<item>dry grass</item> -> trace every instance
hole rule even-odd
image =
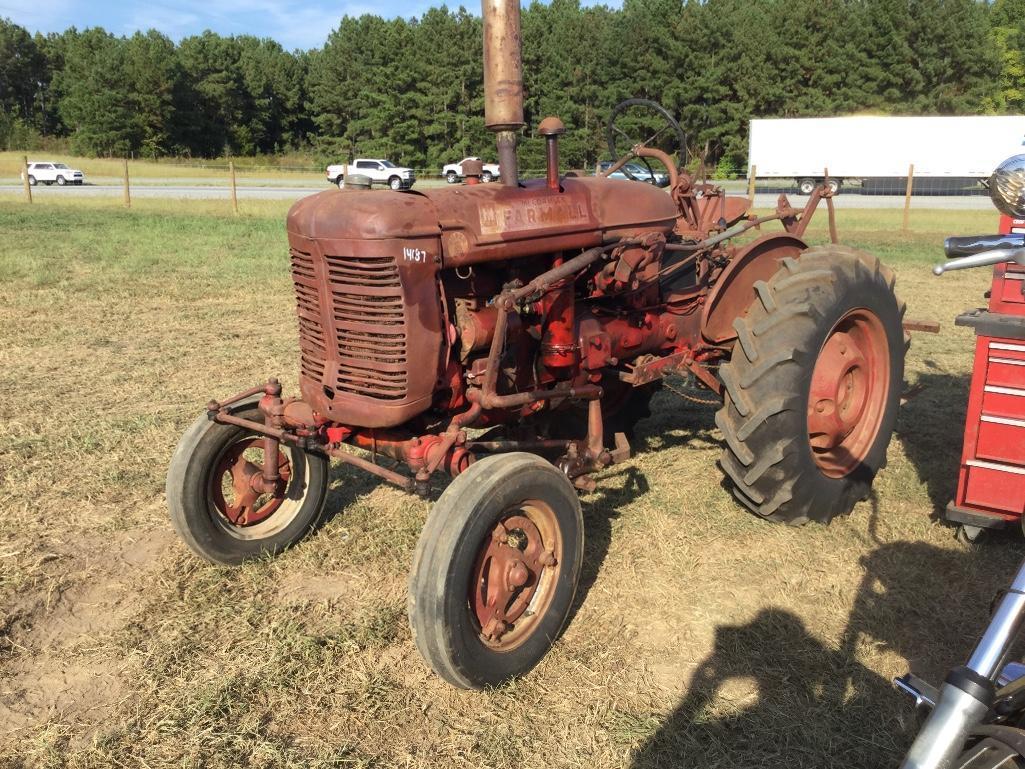
[[[286,263],[282,203],[255,203],[237,220],[212,203],[142,201],[129,213],[103,201],[29,206],[0,199],[0,556],[0,766],[78,767],[505,766],[872,767],[895,765],[915,722],[909,706],[887,683],[909,665],[933,677],[964,655],[1019,552],[1013,540],[966,548],[931,517],[953,492],[972,336],[950,324],[955,313],[978,302],[987,280],[982,271],[933,278],[928,272],[943,234],[991,230],[991,214],[915,212],[916,235],[898,233],[899,212],[840,212],[847,242],[881,253],[895,268],[912,316],[943,322],[942,335],[915,337],[907,377],[929,388],[905,408],[875,495],[848,519],[798,530],[764,524],[739,509],[720,486],[714,465],[720,449],[709,411],[660,394],[655,418],[642,425],[636,459],[606,472],[598,492],[585,499],[589,546],[580,605],[562,641],[531,676],[492,692],[456,692],[428,673],[414,651],[404,617],[405,574],[427,504],[340,468],[332,483],[333,520],[317,535],[278,559],[227,571],[201,564],[169,533],[162,492],[166,464],[179,435],[210,396],[228,394],[274,373],[295,387],[296,335]]]

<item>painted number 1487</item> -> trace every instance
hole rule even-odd
[[[428,262],[428,255],[426,251],[415,248],[403,248],[403,254],[404,260],[408,262],[423,263]]]

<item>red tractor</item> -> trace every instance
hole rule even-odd
[[[547,117],[537,128],[547,148],[547,178],[520,180],[516,144],[523,125],[519,0],[484,0],[486,123],[496,133],[503,184],[478,184],[472,167],[465,185],[401,191],[369,191],[357,180],[297,202],[286,219],[299,326],[301,396],[284,398],[276,380],[210,404],[177,446],[166,490],[174,528],[195,552],[214,563],[231,564],[288,547],[314,530],[323,518],[330,458],[426,496],[439,471],[455,477],[435,503],[422,532],[409,579],[408,614],[417,647],[439,676],[461,688],[496,684],[532,669],[558,637],[569,613],[581,568],[584,535],[578,491],[594,489],[594,473],[629,457],[628,428],[664,376],[676,372],[723,398],[716,420],[726,443],[720,464],[738,500],[760,517],[784,523],[827,522],[865,497],[884,460],[898,408],[907,343],[892,273],[875,257],[838,244],[828,182],[799,210],[782,195],[773,214],[754,216],[748,200],[692,178],[665,149],[640,141],[599,177],[580,178],[559,172],[560,120]],[[666,166],[670,188],[607,177],[637,158]],[[615,110],[608,135],[621,135],[627,110],[652,106],[683,153],[683,132],[669,113],[652,103],[633,100]],[[828,204],[832,244],[810,248],[802,237],[821,199]],[[409,469],[404,474],[376,463],[382,455]],[[770,221],[783,225],[778,233],[759,232]]]

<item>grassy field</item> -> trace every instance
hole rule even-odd
[[[915,234],[899,234],[900,212],[841,211],[844,242],[876,252],[893,265],[911,317],[942,322],[941,335],[916,335],[908,359],[908,381],[927,388],[905,406],[875,493],[846,519],[798,530],[765,524],[738,508],[718,481],[719,440],[710,410],[660,393],[653,418],[640,425],[635,458],[602,474],[599,491],[583,499],[589,544],[577,609],[561,642],[531,676],[491,692],[456,692],[429,673],[415,652],[404,617],[406,572],[428,504],[337,467],[329,503],[336,514],[321,532],[281,557],[232,570],[210,567],[189,554],[170,532],[163,496],[164,470],[179,436],[211,396],[224,396],[276,373],[293,390],[297,373],[296,329],[287,269],[283,203],[249,203],[236,219],[219,203],[138,201],[130,212],[104,200],[30,206],[0,198],[0,633],[0,766],[7,767],[742,767],[875,767],[896,765],[917,720],[888,681],[909,666],[934,679],[965,655],[1022,548],[1014,537],[965,546],[933,518],[954,490],[972,346],[971,332],[952,326],[955,314],[982,301],[986,271],[930,276],[944,234],[991,231],[996,217],[987,213],[915,212]]]

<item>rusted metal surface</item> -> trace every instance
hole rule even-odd
[[[525,126],[523,107],[523,83],[521,49],[521,29],[519,0],[482,0],[482,13],[484,24],[484,47],[485,126],[492,131],[514,131]]]
[[[503,185],[514,188],[518,186],[517,132],[525,125],[523,109],[523,84],[521,50],[521,32],[519,0],[483,0],[485,107],[485,126],[496,133],[496,143]]]
[[[809,441],[816,464],[825,475],[835,478],[843,477],[857,470],[875,441],[884,409],[888,401],[885,396],[889,381],[889,357],[886,333],[878,316],[868,310],[856,309],[843,316],[830,332],[815,362],[811,379],[807,414]]]
[[[763,236],[740,249],[731,259],[728,265],[718,277],[705,302],[702,317],[702,334],[706,340],[719,344],[737,337],[732,322],[745,312],[755,296],[753,286],[757,281],[767,281],[779,268],[781,259],[798,257],[808,246],[797,236],[774,234]]]
[[[412,491],[416,488],[414,479],[380,466],[353,454],[341,448],[332,448],[328,453],[333,457],[344,463],[376,476],[405,490]]]
[[[443,251],[443,268],[463,267],[481,263],[592,247],[614,238],[649,229],[667,233],[672,231],[677,215],[674,203],[662,190],[624,180],[572,177],[562,179],[560,189],[552,189],[542,180],[531,180],[515,191],[498,185],[458,186],[424,190],[422,196],[432,202],[441,232]],[[373,194],[409,197],[402,193],[379,192]]]
[[[366,427],[386,427],[400,424],[430,406],[445,351],[442,314],[435,279],[441,258],[441,246],[436,234],[413,237],[377,238],[339,237],[347,234],[338,220],[318,228],[325,212],[315,207],[307,220],[290,216],[292,275],[296,293],[300,338],[302,395],[316,413],[339,422]],[[356,231],[367,228],[366,221],[353,218],[353,212],[342,205],[336,213]],[[341,193],[330,196],[336,200],[373,197],[373,192]],[[432,232],[430,226],[403,226],[404,232]],[[297,230],[315,235],[326,231],[331,237],[304,237]],[[412,197],[391,193],[401,199]]]
[[[546,117],[538,126],[538,134],[545,137],[546,143],[546,158],[547,164],[546,179],[548,188],[558,191],[560,187],[559,178],[559,162],[558,137],[566,132],[565,127],[561,120],[556,117]]]
[[[551,507],[539,500],[527,500],[500,519],[482,541],[473,568],[468,597],[482,640],[486,646],[499,651],[511,651],[527,639],[536,625],[544,616],[558,583],[564,547],[558,522]]]
[[[291,473],[291,465],[286,455],[275,446],[273,453],[260,452],[264,442],[263,438],[249,437],[235,442],[220,456],[211,478],[211,496],[215,509],[232,525],[241,527],[250,526],[265,520],[275,513],[282,504]],[[262,483],[267,467],[272,467],[276,479],[273,487],[267,489]],[[266,457],[277,457],[276,461],[267,461]]]
[[[912,332],[918,332],[938,334],[941,328],[939,322],[913,319],[905,319],[902,324],[905,331]]]
[[[483,161],[479,160],[469,159],[462,162],[462,171],[464,175],[465,184],[473,186],[480,183],[483,172]]]
[[[669,170],[669,191],[626,180],[560,175],[558,140],[567,127],[555,116],[541,120],[536,133],[546,141],[547,170],[544,179],[519,180],[516,146],[524,121],[519,0],[484,0],[485,125],[495,132],[504,185],[480,185],[481,163],[465,163],[466,184],[420,191],[333,190],[298,201],[289,213],[287,223],[299,335],[301,399],[284,398],[276,381],[207,407],[213,420],[250,429],[267,456],[278,456],[281,444],[325,452],[404,488],[424,493],[434,472],[462,473],[479,451],[563,449],[559,464],[581,489],[594,485],[588,473],[629,454],[625,439],[610,450],[602,445],[604,387],[643,386],[674,371],[688,371],[716,393],[722,388],[709,367],[729,354],[734,320],[750,305],[756,281],[769,279],[783,257],[798,256],[806,247],[801,237],[820,199],[831,200],[823,186],[801,211],[782,196],[773,215],[754,217],[745,198],[727,196],[716,185],[698,183],[665,152],[640,144],[610,168],[608,174],[633,157],[657,160]],[[550,441],[532,427],[534,415],[550,415],[573,401],[587,401],[587,434],[570,441]],[[279,463],[267,463],[253,476],[252,465],[238,465],[254,493],[275,494],[285,477]],[[468,442],[465,428],[519,424],[512,439]],[[729,240],[772,220],[781,221],[787,233],[762,237],[737,250]],[[262,424],[233,415],[231,405],[261,393]],[[413,477],[386,469],[349,451],[346,445],[400,462]]]

